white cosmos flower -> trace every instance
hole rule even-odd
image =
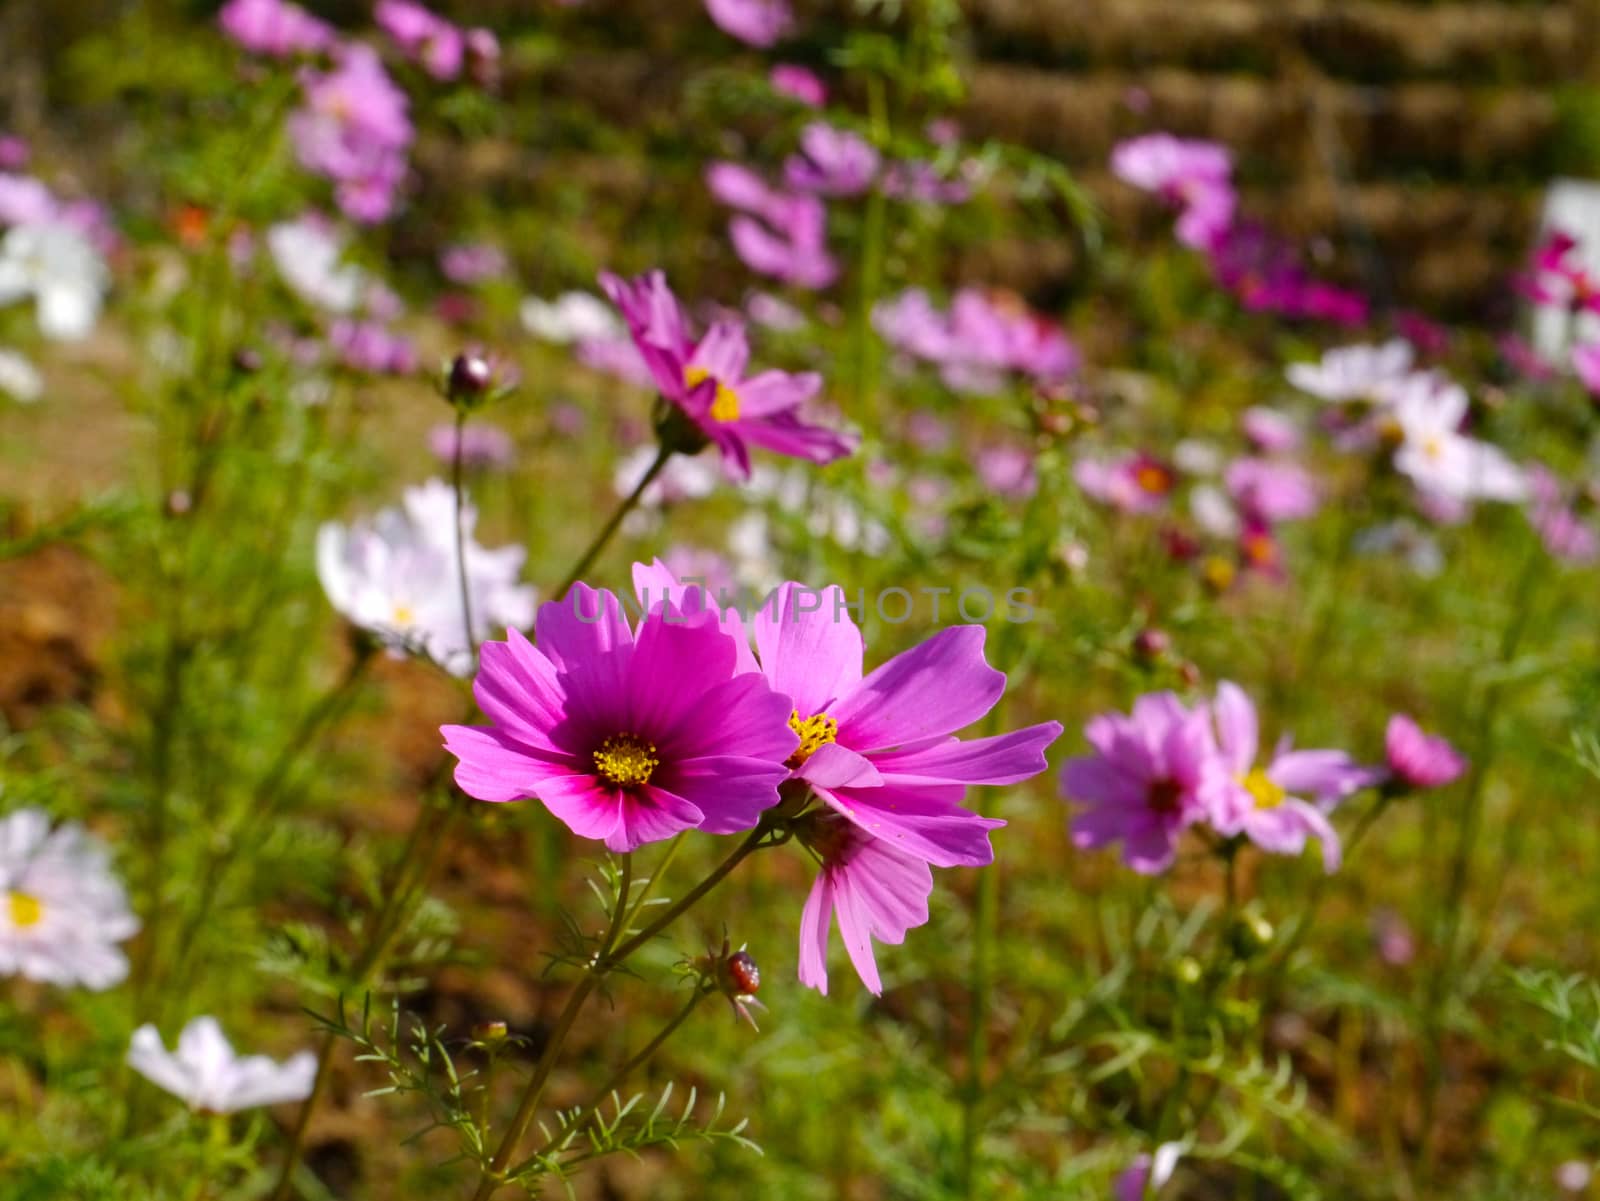
[[[1527,487],[1523,473],[1499,448],[1458,432],[1469,406],[1467,393],[1455,383],[1405,389],[1394,401],[1393,416],[1403,438],[1394,460],[1396,469],[1410,478],[1421,491],[1451,501],[1462,502],[1478,499],[1514,502],[1525,499]]]
[[[180,1034],[175,1052],[168,1052],[155,1025],[142,1025],[133,1034],[126,1062],[143,1076],[201,1113],[226,1114],[249,1108],[303,1100],[310,1094],[316,1072],[316,1057],[309,1051],[299,1052],[280,1064],[262,1055],[237,1056],[214,1017],[204,1016],[191,1020]]]
[[[341,263],[343,240],[329,223],[313,214],[309,214],[270,226],[266,236],[269,252],[279,273],[292,291],[309,303],[332,313],[345,314],[355,312],[366,300],[372,281],[367,273],[355,265]]]
[[[1395,339],[1381,345],[1358,344],[1327,350],[1319,363],[1295,363],[1286,368],[1286,379],[1297,388],[1329,402],[1380,401],[1385,389],[1410,374],[1413,358],[1412,348],[1405,340]]]
[[[20,403],[34,403],[42,397],[44,389],[43,378],[30,361],[18,352],[0,349],[0,391],[8,394]]]
[[[545,341],[563,344],[589,339],[615,338],[626,331],[614,310],[606,302],[591,294],[579,291],[563,293],[552,302],[530,296],[523,300],[520,307],[521,322],[528,332]]]
[[[129,967],[118,945],[140,929],[121,885],[110,869],[110,855],[103,843],[74,823],[52,829],[50,818],[42,811],[29,807],[0,818],[0,975],[19,974],[29,979],[60,985],[81,985],[99,991],[123,981]]]
[[[324,524],[318,532],[317,573],[331,604],[352,623],[377,635],[396,656],[410,650],[426,655],[455,675],[467,675],[474,665],[467,641],[456,555],[456,503],[453,489],[441,480],[406,490],[403,507],[385,509],[369,521]],[[464,507],[462,522],[466,538],[465,561],[474,642],[479,643],[504,627],[526,628],[534,621],[535,589],[517,583],[526,551],[515,545],[488,551],[473,540],[476,512],[469,504]]]
[[[89,335],[99,315],[103,294],[109,284],[109,273],[101,256],[80,232],[63,224],[54,222],[15,226],[0,241],[0,305],[33,297],[40,330],[47,337],[59,340],[79,340]]]

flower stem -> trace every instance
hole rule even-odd
[[[623,878],[612,919],[600,950],[586,967],[560,1015],[531,1076],[515,1114],[492,1159],[483,1171],[472,1201],[485,1201],[511,1176],[508,1167],[535,1116],[546,1085],[565,1042],[587,1000],[605,976],[672,923],[707,894],[753,852],[761,847],[776,827],[763,820],[734,851],[688,894],[674,902],[661,916],[634,935],[618,943],[625,930],[632,860],[624,856]],[[786,840],[786,834],[766,846]]]
[[[424,890],[449,841],[449,834],[460,808],[452,804],[437,812],[427,805],[419,815],[393,873],[393,884],[374,921],[372,937],[351,971],[356,989],[364,988],[381,967],[394,938],[402,930],[414,899]],[[271,1201],[287,1201],[291,1194],[294,1171],[302,1155],[311,1119],[327,1088],[337,1035],[331,1030],[324,1034],[311,1090],[299,1111]]]
[[[662,470],[674,452],[673,448],[663,445],[641,479],[630,493],[619,505],[575,564],[555,594],[554,599],[560,601],[587,570],[607,545],[626,516],[638,503],[646,489]]]
[[[564,1132],[552,1137],[530,1158],[512,1169],[509,1175],[515,1177],[548,1156],[565,1150],[575,1137],[579,1136],[607,1097],[633,1072],[648,1062],[691,1015],[711,990],[704,982],[699,981],[687,1002],[654,1038],[617,1069],[597,1091],[595,1097],[566,1127]]]
[[[463,486],[463,453],[464,431],[467,419],[467,410],[464,404],[457,406],[453,449],[452,482],[455,504],[456,564],[465,640],[471,662],[476,663],[478,651],[474,633],[466,559],[467,538],[465,528],[465,498]]]
[[[971,1002],[968,1079],[962,1097],[962,1137],[960,1167],[960,1195],[969,1199],[977,1196],[977,1150],[982,1130],[981,1109],[984,1096],[984,1071],[988,1056],[987,1019],[992,977],[991,949],[995,934],[997,910],[998,873],[984,870],[979,875],[976,897],[971,970]]]
[[[300,757],[314,749],[321,734],[344,714],[357,693],[374,658],[376,649],[363,642],[339,682],[308,709],[291,736],[286,740],[265,776],[244,819],[209,861],[196,906],[180,932],[169,979],[180,981],[196,944],[196,940],[214,906],[229,867],[242,857],[232,853],[237,848],[250,845],[274,814]]]

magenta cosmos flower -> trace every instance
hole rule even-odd
[[[1196,249],[1206,249],[1231,225],[1237,200],[1231,181],[1232,160],[1228,150],[1215,142],[1181,139],[1160,131],[1123,142],[1114,147],[1111,162],[1113,173],[1127,184],[1157,195],[1181,211],[1176,231],[1180,241]]]
[[[740,259],[751,271],[809,291],[826,288],[838,277],[838,265],[826,248],[827,210],[816,196],[783,191],[769,186],[755,171],[736,163],[723,161],[711,164],[706,171],[707,186],[719,202],[738,211],[729,224],[729,238]]]
[[[1151,513],[1164,508],[1177,485],[1177,475],[1173,468],[1153,455],[1140,451],[1113,460],[1081,459],[1074,465],[1073,476],[1080,489],[1094,499],[1127,513]]]
[[[218,13],[219,26],[228,37],[247,51],[272,57],[286,57],[302,54],[314,54],[332,49],[338,39],[334,29],[299,6],[284,0],[229,0]]]
[[[1071,822],[1072,841],[1080,849],[1093,849],[1121,841],[1126,864],[1142,874],[1159,874],[1172,865],[1181,832],[1208,816],[1206,796],[1215,778],[1217,751],[1208,713],[1202,708],[1189,708],[1174,693],[1162,692],[1138,697],[1128,715],[1114,712],[1095,716],[1084,729],[1093,754],[1068,760],[1060,777],[1063,796],[1089,806]]]
[[[1208,793],[1211,823],[1225,836],[1243,835],[1266,852],[1296,855],[1302,852],[1309,837],[1321,841],[1325,869],[1334,872],[1340,863],[1339,838],[1319,806],[1292,794],[1302,793],[1329,807],[1376,780],[1373,770],[1356,764],[1345,752],[1334,750],[1292,750],[1285,739],[1265,766],[1258,766],[1259,722],[1254,704],[1238,685],[1222,681],[1212,706],[1223,778]]]
[[[962,805],[968,785],[1014,785],[1045,770],[1044,751],[1062,730],[1054,721],[991,737],[961,740],[954,734],[989,713],[1004,692],[1005,676],[984,660],[985,630],[977,625],[950,627],[863,676],[863,641],[837,587],[818,594],[793,583],[784,585],[756,616],[754,630],[761,669],[774,688],[792,698],[791,723],[801,740],[788,765],[826,806],[803,819],[799,835],[822,865],[802,915],[800,980],[826,994],[828,934],[835,916],[852,963],[870,992],[882,992],[871,942],[899,943],[908,929],[926,922],[932,867],[979,866],[993,862],[988,832],[1004,823],[977,815]]]
[[[736,644],[708,613],[688,614],[659,603],[631,630],[615,595],[577,584],[566,601],[545,603],[536,614],[536,646],[513,630],[507,642],[485,642],[473,693],[491,724],[485,727],[444,726],[445,747],[459,759],[454,778],[465,793],[483,801],[504,802],[536,797],[574,832],[622,853],[692,828],[719,835],[751,828],[778,799],[777,787],[799,742],[788,721],[791,705],[757,673],[736,673]]]
[[[803,418],[802,409],[821,390],[821,377],[813,373],[792,374],[772,369],[748,377],[749,348],[744,325],[735,319],[719,319],[698,340],[691,334],[689,321],[659,270],[630,281],[608,274],[601,277],[602,286],[623,315],[660,394],[689,417],[704,436],[718,447],[728,467],[741,478],[750,478],[750,445],[824,465],[852,452],[851,440]]]
[[[1408,789],[1423,790],[1441,787],[1454,781],[1466,770],[1467,760],[1444,738],[1425,734],[1415,721],[1406,714],[1394,714],[1388,722],[1385,740],[1386,757],[1391,779]]]
[[[822,108],[828,99],[826,86],[817,74],[802,66],[791,64],[776,64],[769,73],[769,83],[774,90],[812,108]]]
[[[331,72],[308,75],[304,81],[305,105],[290,116],[289,128],[301,166],[334,181],[339,207],[350,219],[370,224],[388,218],[406,171],[406,154],[413,137],[406,96],[389,77],[375,51],[365,45],[352,42],[340,51],[337,67]]]
[[[792,30],[794,23],[793,15],[787,0],[705,0],[706,9],[713,22],[727,34],[751,46],[766,48],[773,45]]]
[[[795,189],[827,196],[844,197],[859,195],[871,187],[880,166],[880,154],[869,142],[858,134],[817,121],[807,125],[800,135],[799,150],[784,162],[785,181]]]
[[[982,866],[994,860],[988,832],[1004,824],[964,808],[967,786],[1018,784],[1045,769],[1044,751],[1061,731],[1054,721],[997,736],[963,740],[954,735],[991,711],[1003,693],[1006,677],[983,659],[984,628],[973,625],[949,628],[864,675],[864,642],[838,587],[816,591],[788,582],[767,597],[753,619],[757,657],[747,663],[792,703],[788,721],[801,740],[785,761],[794,781],[803,782],[823,805],[798,817],[795,833],[817,858],[821,869],[801,915],[800,981],[827,993],[827,943],[835,916],[853,965],[869,991],[882,992],[871,942],[899,944],[908,930],[927,922],[932,867]],[[700,588],[685,589],[661,563],[634,568],[640,598],[654,604],[664,593],[681,598],[679,608],[695,613],[706,606]],[[736,609],[718,615],[724,629],[742,644],[746,628]]]

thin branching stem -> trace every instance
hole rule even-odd
[[[563,600],[571,588],[582,576],[605,548],[627,515],[639,502],[648,487],[664,468],[674,452],[669,446],[663,445],[646,471],[632,491],[618,506],[570,571],[554,595],[555,601]]]

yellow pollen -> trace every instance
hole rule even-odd
[[[605,738],[593,757],[596,769],[601,778],[613,787],[632,788],[648,783],[654,770],[660,763],[655,745],[627,732]]]
[[[392,624],[398,629],[406,629],[416,624],[416,613],[410,606],[403,604],[395,605],[392,616]]]
[[[1423,454],[1430,460],[1437,461],[1442,457],[1444,448],[1442,439],[1436,436],[1430,436],[1424,440],[1422,447]]]
[[[1238,779],[1240,784],[1250,793],[1258,809],[1270,809],[1281,805],[1286,798],[1285,790],[1269,778],[1265,770],[1257,767]]]
[[[802,719],[797,710],[792,712],[789,724],[802,741],[786,762],[790,768],[799,768],[822,746],[836,741],[839,723],[822,712]]]
[[[43,918],[43,905],[39,899],[27,893],[12,891],[8,896],[12,925],[18,928],[27,928],[37,925]]]
[[[730,422],[738,419],[740,415],[740,398],[733,389],[719,379],[716,383],[716,391],[710,410],[711,417],[718,422]],[[692,388],[711,377],[711,373],[703,367],[690,367],[685,370],[685,382]]]

